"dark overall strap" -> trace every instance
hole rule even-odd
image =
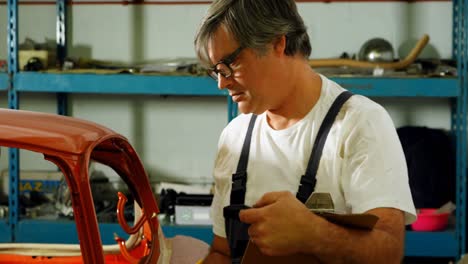
[[[246,191],[247,173],[247,168],[249,156],[252,133],[255,123],[257,115],[253,114],[252,115],[247,132],[242,148],[238,165],[236,172],[232,176],[232,187],[230,199],[230,205],[243,205],[244,203]]]
[[[328,134],[342,106],[353,94],[348,91],[344,91],[337,97],[330,108],[321,125],[317,134],[312,151],[308,164],[305,175],[301,176],[300,185],[296,196],[301,202],[305,203],[314,190],[316,183],[316,175],[323,150]]]

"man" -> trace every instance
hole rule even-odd
[[[273,256],[303,253],[322,263],[399,263],[403,256],[404,226],[415,220],[415,211],[410,192],[404,155],[393,124],[387,112],[380,106],[363,96],[352,95],[341,107],[328,133],[312,187],[315,192],[330,193],[337,211],[348,213],[369,213],[380,217],[372,231],[353,229],[334,224],[309,211],[295,195],[304,183],[301,177],[306,172],[318,131],[333,103],[345,90],[327,78],[314,72],[309,66],[307,60],[311,52],[310,42],[302,19],[298,13],[294,0],[214,0],[195,37],[195,47],[200,60],[210,69],[209,73],[218,83],[219,89],[227,89],[242,113],[225,128],[220,137],[214,171],[215,191],[212,208],[214,238],[209,255],[205,258],[204,263],[239,263],[246,245],[238,242],[247,237],[265,254]],[[242,151],[244,143],[247,151]],[[245,166],[245,171],[237,170]]]

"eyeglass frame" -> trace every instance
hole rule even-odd
[[[220,73],[224,78],[230,78],[233,73],[233,69],[229,66],[236,60],[240,53],[244,48],[245,47],[241,46],[240,47],[226,57],[219,61],[213,66],[207,69],[207,72],[210,77],[216,81],[218,81],[218,77]],[[229,70],[229,74],[225,74],[218,70],[217,66],[221,64],[224,64]]]

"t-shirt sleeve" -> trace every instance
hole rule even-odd
[[[407,168],[404,153],[393,123],[387,112],[381,106],[377,106],[371,111],[361,111],[350,125],[349,133],[344,143],[343,153],[344,163],[342,174],[344,195],[347,205],[353,213],[362,213],[369,210],[381,207],[386,207],[399,209],[405,212],[405,221],[407,225],[417,219],[409,185]]]

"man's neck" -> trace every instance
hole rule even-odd
[[[298,73],[297,78],[291,87],[289,95],[285,97],[280,106],[276,109],[267,111],[267,120],[269,125],[276,130],[281,130],[289,127],[300,121],[302,119],[308,114],[315,105],[319,98],[321,93],[322,81],[320,76],[309,68],[308,64],[303,67],[300,67]]]

